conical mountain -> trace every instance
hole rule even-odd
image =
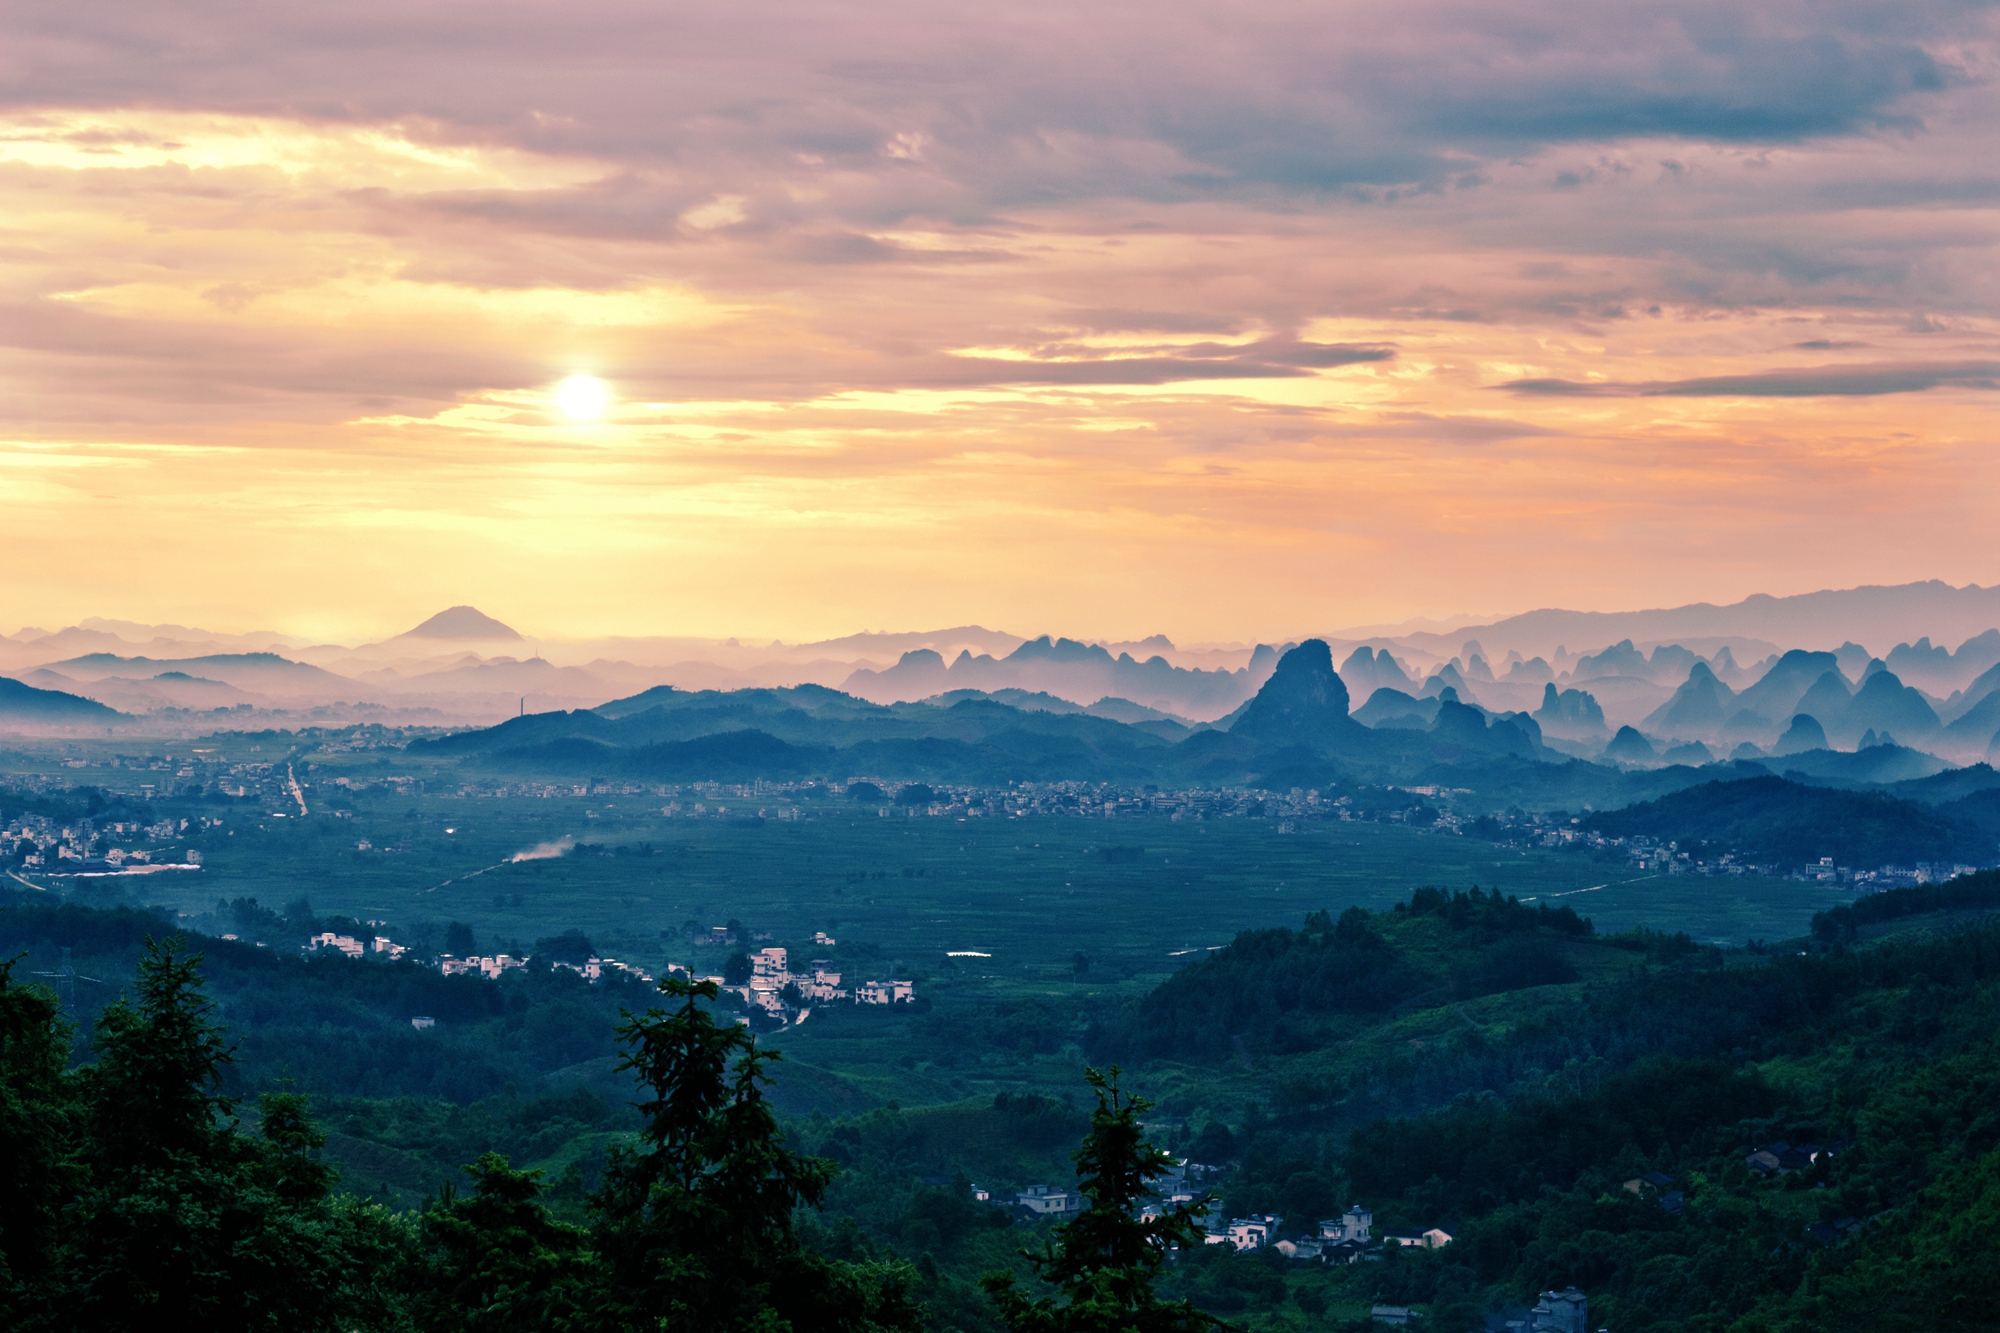
[[[1610,762],[1646,764],[1656,762],[1658,757],[1657,751],[1647,738],[1633,727],[1627,725],[1621,727],[1603,753],[1603,758]]]
[[[1790,718],[1798,711],[1797,703],[1825,671],[1839,669],[1834,653],[1793,650],[1787,652],[1756,682],[1741,692],[1738,702],[1741,708],[1766,719],[1775,726]]]
[[[1812,715],[1801,713],[1793,717],[1788,728],[1775,747],[1773,753],[1780,757],[1813,750],[1824,750],[1829,748],[1826,734],[1821,724]]]
[[[1736,711],[1736,693],[1717,677],[1707,662],[1697,660],[1691,668],[1688,678],[1668,701],[1645,719],[1643,724],[1649,732],[1674,736],[1708,736],[1718,734],[1729,717]]]
[[[523,638],[515,630],[470,606],[459,605],[438,613],[399,637],[438,640],[514,641]]]
[[[1438,697],[1444,689],[1455,690],[1460,698],[1475,698],[1464,676],[1459,670],[1455,661],[1448,661],[1426,680],[1419,696],[1425,698]]]
[[[1848,720],[1853,692],[1846,680],[1838,671],[1828,671],[1821,675],[1794,706],[1795,713],[1808,715],[1817,720],[1830,738],[1843,739],[1860,730],[1859,726],[1850,727]]]
[[[1920,692],[1906,685],[1892,672],[1885,670],[1868,677],[1850,703],[1845,721],[1857,733],[1863,728],[1892,731],[1906,742],[1920,741],[1937,733],[1940,727],[1937,715]]]
[[[1271,743],[1305,744],[1323,746],[1366,735],[1366,728],[1349,718],[1349,691],[1333,667],[1330,648],[1323,640],[1308,639],[1283,655],[1272,673],[1231,729],[1231,734]]]

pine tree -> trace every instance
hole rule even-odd
[[[595,1304],[597,1267],[586,1230],[553,1219],[541,1199],[540,1170],[514,1170],[499,1154],[487,1153],[466,1169],[476,1182],[471,1196],[460,1196],[447,1187],[423,1216],[422,1229],[433,1254],[421,1277],[417,1321],[420,1327],[476,1333],[557,1333],[585,1326],[585,1315]]]
[[[833,1164],[788,1150],[763,1090],[776,1052],[759,1049],[746,1027],[716,1025],[710,1004],[719,993],[714,983],[669,976],[659,988],[676,1006],[629,1015],[616,1031],[628,1050],[620,1068],[634,1070],[652,1096],[638,1107],[646,1121],[639,1151],[614,1154],[593,1204],[598,1216],[597,1241],[609,1272],[603,1323],[614,1329],[697,1328],[709,1332],[875,1333],[919,1328],[922,1313],[907,1295],[908,1270],[899,1265],[846,1264],[807,1251],[799,1244],[792,1220],[798,1207],[818,1207],[832,1178]]]
[[[333,1329],[337,1312],[355,1307],[342,1213],[327,1200],[332,1175],[312,1157],[322,1140],[296,1095],[276,1094],[263,1098],[264,1132],[256,1137],[241,1132],[233,1101],[221,1092],[222,1071],[232,1057],[201,986],[200,955],[183,955],[178,934],[163,943],[150,941],[139,965],[135,999],[113,1002],[99,1018],[95,1035],[99,1059],[74,1077],[84,1103],[80,1158],[89,1178],[64,1215],[62,1286],[51,1306],[64,1320],[86,1329],[125,1329],[167,1323],[222,1330]]]
[[[64,1075],[71,1035],[56,999],[43,987],[22,985],[12,978],[13,961],[0,962],[0,1327],[19,1329],[29,1326],[36,1311],[44,1308],[56,1271],[61,1201],[75,1191],[80,1176],[74,1153],[75,1101]]]
[[[1120,1088],[1118,1067],[1106,1073],[1091,1068],[1086,1074],[1099,1102],[1081,1147],[1073,1156],[1088,1209],[1060,1228],[1039,1254],[1023,1251],[1041,1279],[1055,1288],[1053,1296],[1034,1298],[1020,1290],[1012,1273],[992,1273],[981,1282],[1010,1333],[1187,1333],[1216,1326],[1219,1322],[1185,1302],[1160,1301],[1154,1288],[1171,1247],[1202,1244],[1199,1211],[1184,1204],[1146,1219],[1141,1214],[1149,1183],[1173,1165],[1171,1156],[1145,1139],[1140,1117],[1152,1104]]]

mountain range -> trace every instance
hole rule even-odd
[[[593,709],[517,717],[494,727],[414,742],[412,752],[515,771],[575,776],[626,775],[661,780],[880,773],[900,780],[1133,780],[1143,777],[1207,782],[1309,785],[1337,773],[1401,781],[1441,768],[1507,763],[1559,767],[1587,758],[1620,770],[1709,764],[1718,757],[1701,742],[1666,738],[1657,743],[1630,725],[1607,737],[1586,691],[1553,695],[1550,722],[1578,735],[1596,727],[1595,744],[1553,746],[1536,715],[1495,712],[1461,700],[1451,686],[1426,699],[1384,687],[1356,710],[1326,642],[1309,639],[1281,656],[1246,705],[1219,724],[1189,726],[1125,701],[1106,701],[1088,710],[1022,692],[1004,698],[963,690],[930,701],[882,704],[814,685],[768,690],[683,692],[664,685]],[[1893,767],[1897,778],[1939,772],[1944,762],[1883,738],[1864,755],[1836,754],[1817,745],[1824,758],[1795,761],[1815,764],[1829,777]],[[1787,706],[1806,692],[1794,680],[1821,663],[1786,658],[1774,670],[1769,698]],[[1883,671],[1859,695],[1902,704]],[[1798,732],[1767,720],[1760,728],[1774,748],[1749,750],[1757,758],[1775,754],[1780,737]],[[1754,704],[1765,699],[1756,685],[1739,697]]]
[[[1179,646],[1164,636],[1122,641],[1011,634],[974,625],[911,633],[873,632],[801,644],[634,637],[539,641],[471,606],[454,606],[397,635],[356,645],[93,618],[53,633],[31,628],[0,640],[0,671],[33,686],[88,698],[170,730],[211,724],[217,709],[254,717],[460,725],[531,712],[576,711],[668,684],[687,692],[824,685],[882,705],[977,694],[1052,700],[1039,706],[1112,707],[1139,719],[1229,729],[1293,643]],[[1620,726],[1634,726],[1662,745],[1774,746],[1807,693],[1831,744],[1856,745],[1869,734],[1933,743],[1951,756],[1978,756],[2000,721],[1988,674],[2000,666],[1995,590],[1928,583],[1626,613],[1541,611],[1441,632],[1430,627],[1360,641],[1322,634],[1363,723],[1433,724],[1442,693],[1492,714],[1532,714],[1552,744],[1601,748]],[[1866,683],[1885,670],[1903,690]],[[1918,630],[1888,645],[1887,631]]]

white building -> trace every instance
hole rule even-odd
[[[332,932],[325,932],[312,937],[308,947],[313,950],[332,949],[354,958],[362,957],[369,949],[362,942],[350,936],[338,935]]]
[[[1082,1196],[1072,1191],[1044,1185],[1029,1186],[1017,1194],[1015,1202],[1041,1215],[1070,1215],[1082,1210],[1085,1201]]]
[[[1207,1242],[1211,1244],[1227,1243],[1239,1252],[1260,1251],[1273,1243],[1283,1218],[1276,1215],[1253,1215],[1249,1217],[1232,1219],[1221,1227],[1208,1233]]]
[[[1321,1239],[1337,1242],[1353,1242],[1365,1244],[1370,1240],[1370,1230],[1372,1226],[1372,1212],[1357,1205],[1351,1207],[1341,1218],[1322,1220],[1319,1224]]]

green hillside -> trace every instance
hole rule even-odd
[[[2000,1236],[2000,1138],[1986,1109],[2000,1089],[2000,1053],[1990,1020],[1999,992],[2000,880],[1994,874],[1863,899],[1853,918],[1904,923],[1896,938],[1859,949],[1837,925],[1806,950],[1723,951],[1652,931],[1599,936],[1583,918],[1487,893],[1424,890],[1388,911],[1313,912],[1300,928],[1254,931],[1144,993],[1078,1010],[994,1012],[951,1029],[911,1021],[885,1040],[919,1087],[926,1067],[1018,1043],[1055,1053],[1080,1043],[1127,1063],[1126,1083],[1159,1100],[1152,1133],[1219,1173],[1209,1184],[1220,1216],[1281,1213],[1286,1235],[1357,1202],[1374,1211],[1378,1230],[1443,1228],[1453,1243],[1335,1267],[1202,1246],[1165,1265],[1159,1290],[1252,1330],[1343,1326],[1379,1303],[1415,1305],[1430,1327],[1461,1332],[1549,1287],[1580,1286],[1599,1325],[1622,1329],[1876,1329],[1881,1312],[1957,1311],[1955,1326],[1976,1327]],[[619,1286],[610,1182],[644,1121],[614,1057],[617,1015],[650,997],[529,970],[499,984],[366,960],[286,958],[252,944],[204,939],[199,987],[219,1003],[215,1098],[317,1088],[305,1103],[277,1098],[193,1149],[247,1236],[286,1237],[295,1267],[228,1258],[219,1270],[289,1311],[290,1326],[359,1328],[449,1327],[440,1282],[479,1281],[463,1247],[490,1226],[525,1228],[556,1248],[564,1307],[534,1306],[533,1327],[581,1328]],[[994,1191],[1065,1182],[1089,1098],[1075,1082],[1067,1092],[1008,1091],[789,1118],[782,1144],[833,1175],[798,1224],[799,1264],[852,1264],[888,1319],[896,1282],[923,1308],[912,1327],[985,1331],[999,1326],[977,1283],[1052,1227],[970,1195],[973,1180]],[[15,1172],[5,1245],[15,1327],[119,1234],[97,1211],[189,1179],[168,1159],[135,1184],[108,1167],[109,1129],[90,1129],[90,1100],[153,1029],[134,1010],[80,995],[85,1028],[65,1063],[35,1065],[33,1034],[53,1018],[20,966],[0,988],[10,1106],[75,1104],[81,1118],[7,1119],[10,1162],[51,1164],[55,1175]],[[24,891],[0,905],[0,945],[14,952],[60,937],[94,961],[78,970],[125,990],[157,916],[49,903]],[[192,1215],[150,1233],[176,1254],[213,1254],[218,1235]],[[1780,1140],[1809,1147],[1798,1171],[1766,1178],[1746,1157]],[[126,1160],[147,1161],[149,1125],[178,1123],[164,1110],[119,1131]],[[546,1171],[537,1184],[490,1159],[468,1181],[457,1169],[491,1150]],[[768,1065],[772,1092],[829,1071],[788,1060]],[[188,1291],[188,1273],[130,1276],[127,1297],[150,1282]],[[431,1033],[409,1030],[404,1011],[419,1006],[443,1016]],[[808,1028],[760,1044],[797,1048]],[[58,1214],[44,1190],[76,1201]],[[323,1270],[326,1244],[348,1256]]]
[[[1885,795],[1807,786],[1774,776],[1727,782],[1711,782],[1617,810],[1595,813],[1585,820],[1585,827],[1610,837],[1645,836],[1679,843],[1682,850],[1706,849],[1710,854],[1732,853],[1745,860],[1790,865],[1809,864],[1829,855],[1840,865],[1866,868],[1923,861],[1986,863],[1992,861],[2000,844],[1971,824],[1950,817],[1948,813]]]

